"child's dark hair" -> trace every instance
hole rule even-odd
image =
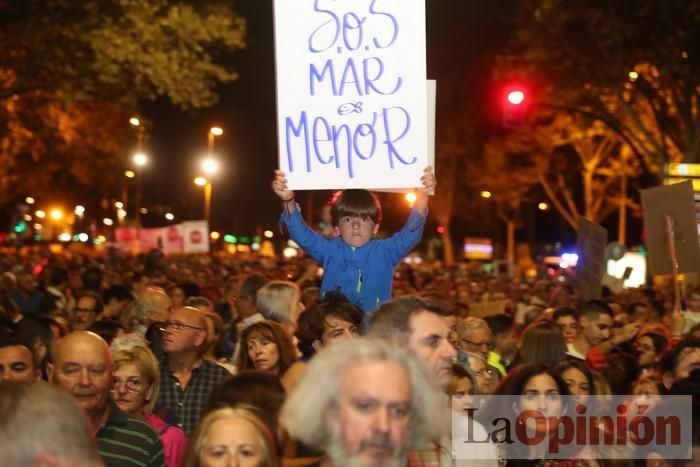
[[[377,196],[372,192],[362,189],[349,189],[336,192],[329,201],[331,207],[331,217],[333,226],[338,226],[341,218],[346,216],[357,217],[368,216],[377,224],[381,223],[382,219],[382,211],[381,204]]]

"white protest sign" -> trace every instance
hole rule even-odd
[[[208,225],[206,221],[186,221],[180,224],[183,240],[183,249],[184,253],[209,253],[209,236]]]
[[[274,0],[275,19],[279,168],[286,173],[290,189],[383,188],[411,188],[419,186],[423,169],[428,165],[428,125],[426,113],[425,5],[423,0]]]

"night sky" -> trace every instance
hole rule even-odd
[[[178,220],[202,218],[203,200],[201,189],[193,184],[199,160],[206,151],[208,127],[219,124],[224,130],[224,135],[216,139],[215,153],[219,154],[224,169],[213,184],[212,228],[228,232],[249,234],[258,226],[265,228],[274,227],[279,213],[279,204],[268,186],[277,163],[273,19],[271,0],[244,0],[235,2],[237,11],[248,19],[248,48],[235,54],[235,65],[240,77],[236,82],[219,88],[220,102],[212,108],[191,112],[177,110],[165,102],[147,103],[143,112],[151,124],[148,147],[153,160],[144,176],[144,205],[160,204],[172,208]],[[490,70],[482,68],[486,59],[508,39],[507,17],[516,3],[504,0],[426,0],[428,78],[438,81],[438,127],[441,120],[441,105],[450,103],[450,97],[444,94],[458,88],[464,98],[484,103],[471,108],[487,107]],[[382,196],[385,209],[385,225],[390,231],[398,228],[405,217],[405,203],[396,195]],[[316,207],[325,201],[331,193],[319,191],[311,194]],[[308,200],[308,193],[297,193],[303,208]]]

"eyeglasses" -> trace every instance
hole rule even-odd
[[[111,390],[116,392],[123,383],[127,391],[136,393],[143,389],[145,384],[143,380],[137,377],[131,377],[124,379],[114,377]]]
[[[181,332],[182,330],[187,329],[201,330],[204,328],[194,326],[179,322],[167,321],[163,323],[160,329],[164,331],[169,328],[171,328],[177,332]]]
[[[463,338],[459,340],[461,341],[461,342],[472,345],[476,347],[481,347],[485,346],[488,347],[490,343],[491,342],[485,341],[487,342],[476,342]]]

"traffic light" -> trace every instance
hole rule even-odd
[[[507,88],[505,93],[503,105],[502,124],[504,128],[511,129],[515,129],[519,128],[524,124],[526,103],[526,95],[524,90],[520,88]]]
[[[27,229],[27,223],[23,220],[14,225],[14,229],[13,229],[15,233],[20,234],[24,233]]]

